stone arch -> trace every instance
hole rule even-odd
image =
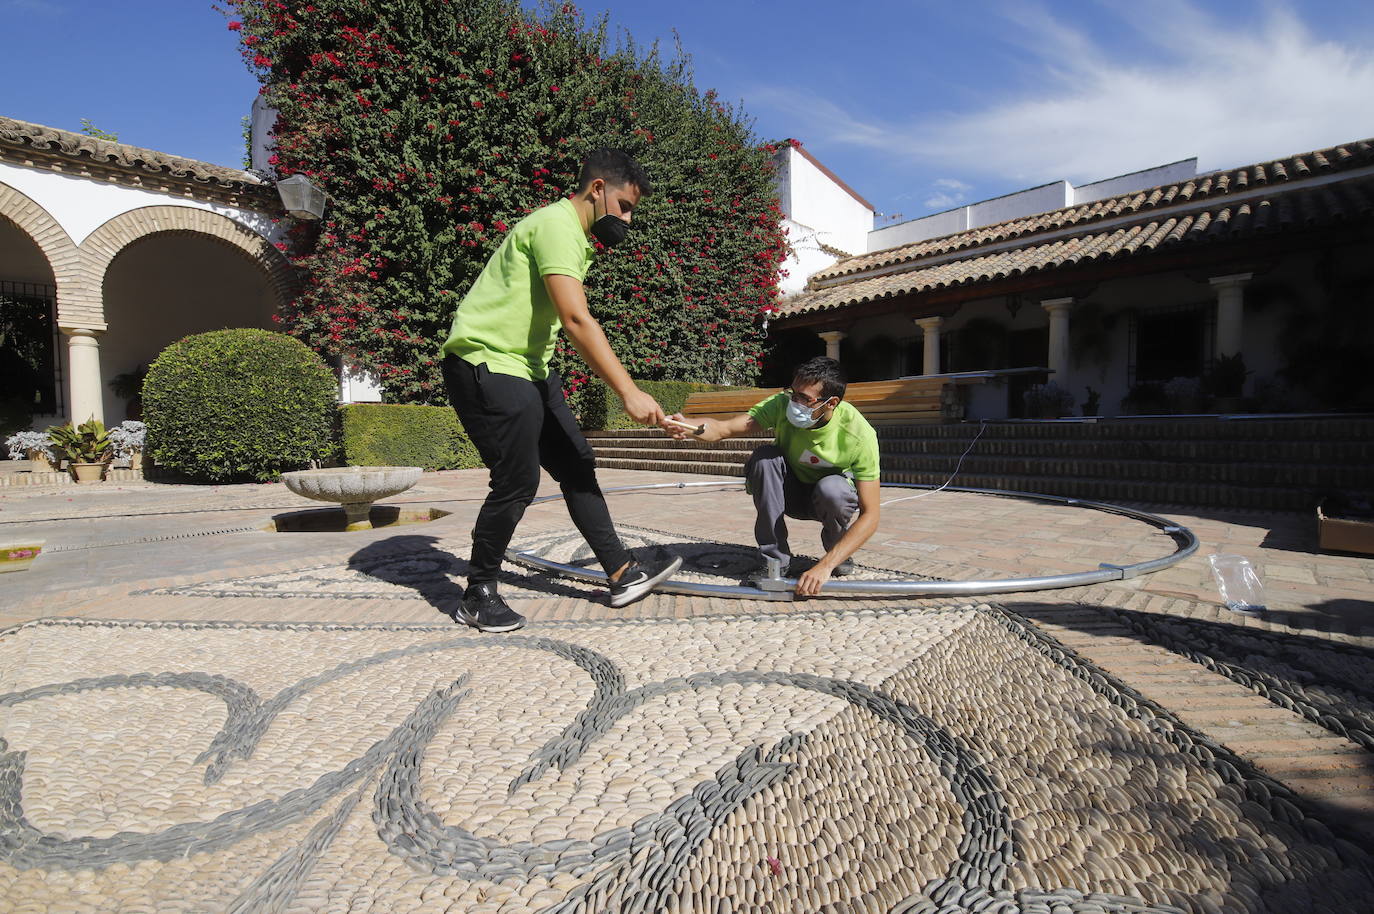
[[[131,244],[150,235],[169,232],[188,232],[203,235],[232,247],[249,257],[267,275],[279,308],[290,302],[298,290],[296,272],[288,260],[270,241],[251,229],[223,215],[193,207],[170,205],[155,205],[128,211],[109,220],[94,231],[80,246],[80,264],[82,299],[73,303],[68,313],[58,312],[62,325],[90,326],[85,322],[94,320],[102,330],[106,326],[102,290],[105,274],[110,264],[119,253]]]
[[[61,316],[64,303],[71,305],[81,301],[80,274],[81,251],[54,217],[41,205],[20,191],[0,181],[0,215],[14,223],[32,239],[47,259],[56,284],[58,312]]]

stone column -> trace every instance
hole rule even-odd
[[[817,335],[825,342],[826,348],[826,357],[839,361],[840,356],[840,343],[848,335],[843,331],[818,331]]]
[[[1252,278],[1253,272],[1212,277],[1209,282],[1216,291],[1217,305],[1215,355],[1219,356],[1240,354],[1242,347],[1244,286]]]
[[[68,353],[69,395],[68,399],[69,413],[73,423],[78,425],[92,418],[104,422],[103,400],[97,331],[80,328],[61,328],[62,334],[67,337]]]
[[[922,374],[929,375],[941,373],[940,358],[940,329],[944,319],[939,316],[915,319],[915,323],[921,328],[923,335],[923,353]]]
[[[1051,379],[1061,387],[1066,387],[1070,353],[1070,314],[1074,301],[1073,297],[1041,300],[1041,306],[1049,315],[1048,356],[1048,367],[1054,375]]]

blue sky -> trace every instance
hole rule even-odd
[[[1082,183],[1195,155],[1202,170],[1228,167],[1374,135],[1374,4],[1366,0],[1136,0],[854,0],[848,4],[807,0],[601,1],[579,4],[591,17],[604,12],[643,45],[659,38],[671,49],[675,32],[694,61],[697,84],[743,104],[761,138],[795,137],[884,214],[909,218],[1060,178]],[[242,65],[233,35],[208,0],[0,0],[0,29],[6,50],[0,57],[0,114],[74,130],[84,117],[126,142],[226,165],[237,165],[241,155],[240,119],[248,110],[257,85]]]

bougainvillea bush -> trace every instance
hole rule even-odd
[[[571,5],[549,5],[534,12],[508,0],[228,0],[229,27],[240,33],[246,59],[260,76],[266,100],[279,111],[274,165],[281,176],[302,172],[327,190],[330,202],[322,225],[294,225],[287,251],[308,273],[306,292],[281,316],[287,330],[324,353],[348,355],[378,373],[389,401],[444,403],[437,359],[453,310],[503,236],[524,214],[572,193],[580,161],[589,149],[604,145],[623,147],[645,164],[657,191],[641,203],[628,241],[599,255],[587,283],[590,305],[633,377],[751,384],[761,363],[763,313],[775,304],[784,243],[773,176],[774,144],[757,142],[741,112],[694,88],[685,58],[667,61],[626,41],[611,49],[604,21],[590,27]],[[565,343],[554,361],[572,395],[586,386],[588,369]]]

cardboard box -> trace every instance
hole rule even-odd
[[[1327,551],[1340,551],[1374,555],[1374,521],[1369,521],[1330,517],[1325,514],[1326,502],[1317,507],[1319,549]]]

